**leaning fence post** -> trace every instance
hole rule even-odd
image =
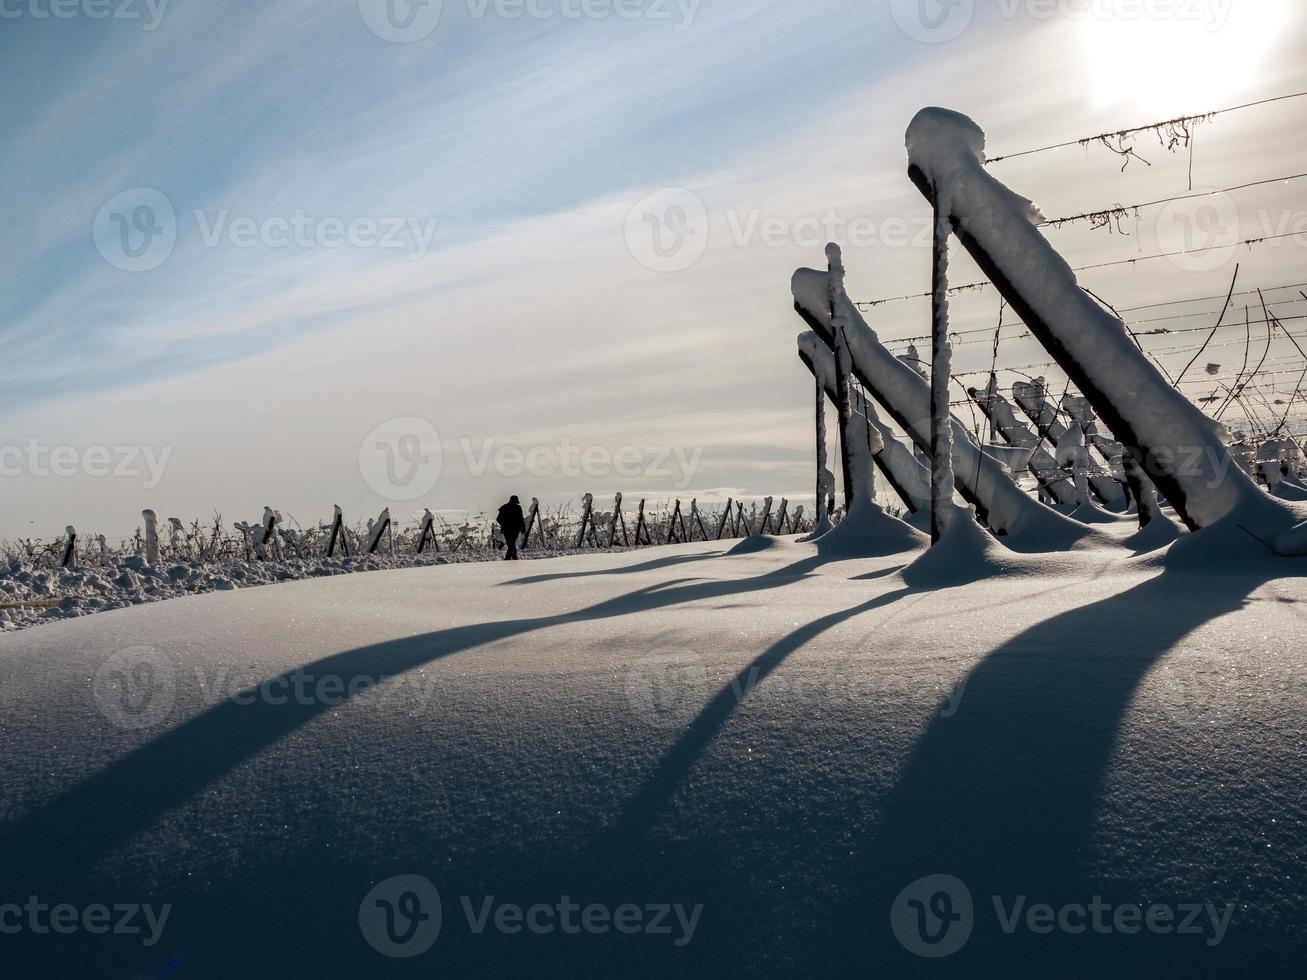
[[[703,523],[702,518],[697,506],[697,497],[691,502],[691,519],[698,527],[702,538],[705,542],[710,539]],[[694,532],[692,527],[691,534]]]
[[[145,557],[148,564],[154,565],[159,563],[159,544],[156,512],[150,509],[146,509],[142,513],[145,524]]]
[[[645,513],[646,500],[642,499],[639,506],[637,525],[635,535],[636,546],[638,547],[642,544],[652,545],[652,541],[646,524]]]
[[[786,524],[788,508],[788,500],[782,497],[781,507],[777,516],[776,529],[776,533],[781,534],[786,534]]]
[[[532,503],[527,517],[525,530],[521,540],[521,547],[524,548],[528,547],[530,542],[530,535],[533,527],[538,520],[539,512],[539,503],[538,498],[532,498]],[[545,547],[546,543],[544,538],[543,525],[541,525],[540,532],[541,545]]]
[[[623,494],[619,492],[615,495],[615,503],[609,531],[609,547],[616,547],[616,531],[620,521],[623,538],[623,547],[629,546],[629,539],[622,509]]]
[[[773,498],[768,496],[765,500],[765,506],[759,523],[760,533],[764,535],[770,533],[771,527],[771,512],[773,504]]]
[[[327,558],[334,557],[335,550],[338,543],[342,544],[345,555],[348,558],[348,544],[343,535],[343,514],[339,505],[335,505],[333,521],[327,551]]]
[[[422,555],[425,551],[426,545],[429,539],[437,553],[439,550],[434,531],[434,516],[430,510],[426,508],[421,527],[417,549],[417,554]]]
[[[367,554],[371,555],[376,552],[381,542],[382,538],[390,527],[391,523],[391,517],[388,507],[382,511],[379,517],[377,523],[373,526],[372,531],[367,547]]]
[[[716,540],[722,540],[727,523],[732,515],[733,501],[729,497],[726,506],[719,521],[716,537]]]
[[[72,564],[75,554],[75,547],[77,535],[73,526],[70,525],[66,527],[67,541],[61,563],[61,567],[68,567]]]
[[[593,494],[588,493],[583,496],[582,501],[583,509],[581,523],[576,544],[576,548],[579,550],[583,548],[586,537],[587,528],[593,521],[592,513],[593,507]]]
[[[677,522],[681,517],[681,502],[678,498],[675,502],[675,508],[669,520],[668,535],[667,544],[677,543],[676,544],[682,543],[681,537],[677,532]],[[681,524],[683,533],[684,526],[682,520]]]
[[[753,532],[749,520],[745,517],[742,502],[737,502],[737,518],[735,528],[735,536],[740,538],[740,528],[743,527],[746,533],[744,536],[752,536]]]

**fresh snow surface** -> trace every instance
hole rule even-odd
[[[906,569],[914,554],[834,561],[791,539],[760,539],[747,555],[715,543],[536,564],[472,564],[353,575],[181,598],[0,636],[1,785],[0,901],[169,905],[162,935],[0,934],[7,977],[457,977],[996,976],[1299,976],[1307,946],[1307,701],[1303,569],[1224,522],[1145,555],[1132,542],[1021,556],[981,537]],[[399,874],[429,879],[441,898],[438,939],[409,960],[377,953],[379,905]],[[679,905],[693,931],[667,913],[664,932],[516,930],[512,908],[564,903],[607,908]],[[951,957],[935,963],[910,951],[916,901],[939,908],[926,876],[951,875],[970,899],[969,932]],[[1106,930],[1044,932],[1042,907],[1105,908]],[[1183,934],[1138,929],[1133,907],[1200,908]]]

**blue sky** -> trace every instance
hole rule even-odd
[[[630,1],[632,16],[562,17],[578,0],[536,0],[541,17],[505,18],[502,5],[445,0],[438,24],[421,40],[392,44],[367,27],[374,1],[166,3],[154,30],[143,0],[139,20],[40,17],[50,0],[7,0],[0,30],[6,121],[0,149],[0,344],[0,445],[167,447],[168,471],[155,487],[134,478],[6,476],[3,535],[57,533],[66,522],[123,533],[144,505],[189,518],[220,509],[234,521],[270,503],[310,521],[337,502],[368,512],[388,502],[361,470],[359,444],[392,418],[426,418],[443,440],[443,475],[421,507],[481,510],[509,489],[541,497],[613,492],[669,494],[685,489],[652,467],[636,476],[513,478],[467,465],[487,441],[525,451],[541,446],[678,447],[701,460],[688,492],[801,493],[808,487],[807,382],[792,351],[799,323],[787,306],[788,271],[822,262],[820,243],[739,241],[738,229],[750,214],[787,223],[825,213],[919,220],[922,204],[902,175],[902,131],[917,108],[937,102],[972,112],[1005,150],[1302,88],[1299,11],[1278,0],[1213,7],[1210,25],[1036,16],[1024,7],[982,3],[958,39],[927,44],[902,27],[903,3],[775,0]],[[658,273],[639,264],[624,239],[632,205],[661,188],[691,188],[712,221],[711,247],[693,267]],[[175,245],[157,267],[125,272],[103,256],[105,206],[144,187],[164,196],[174,215]],[[1087,168],[1074,194],[1048,167],[1014,171],[1048,212],[1173,188],[1175,159],[1121,187],[1111,162]],[[913,292],[928,272],[916,249],[901,247],[854,257],[849,282],[865,296]],[[1247,121],[1268,175],[1307,159],[1287,127],[1302,111]],[[1203,177],[1219,187],[1249,166],[1241,122],[1205,148]],[[395,248],[332,243],[333,223],[397,229]],[[1122,242],[1084,237],[1076,255],[1121,254]],[[299,245],[274,234],[298,215],[310,230]],[[887,328],[890,338],[919,332],[908,323]],[[1191,56],[1159,55],[1161,40]],[[1302,252],[1273,256],[1287,269]],[[256,229],[243,244],[237,222]]]

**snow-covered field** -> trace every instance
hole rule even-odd
[[[982,566],[905,568],[915,554],[839,560],[789,538],[582,557],[532,565],[478,564],[376,572],[180,598],[0,636],[3,826],[0,837],[0,947],[8,976],[200,977],[861,976],[1298,975],[1307,949],[1307,704],[1303,566],[1219,526],[1161,553],[1094,540],[1062,555],[1017,556],[995,548]],[[1194,544],[1223,535],[1214,563]]]

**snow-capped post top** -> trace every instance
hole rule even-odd
[[[968,116],[948,109],[929,107],[917,113],[906,132],[906,146],[910,164],[919,168],[935,185],[940,177],[946,176],[966,164],[983,165],[986,161],[986,141],[984,131]]]
[[[838,302],[844,290],[845,270],[842,259],[842,252],[840,246],[834,243],[829,243],[825,249],[829,270],[829,298],[833,308]]]

